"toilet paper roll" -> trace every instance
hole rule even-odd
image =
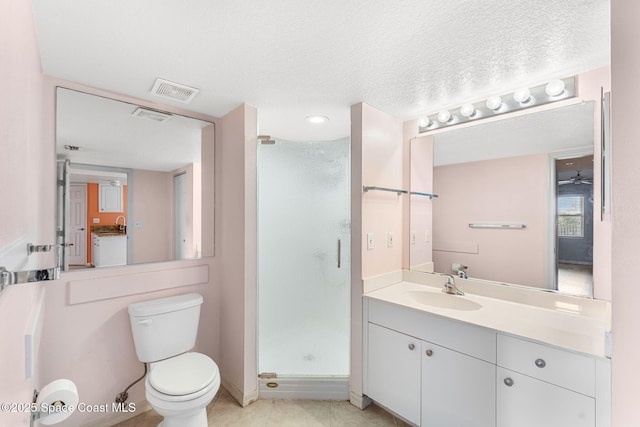
[[[39,393],[36,400],[37,407],[41,412],[39,423],[43,425],[49,425],[58,423],[67,419],[75,410],[78,404],[79,396],[75,384],[71,381],[67,379],[58,379],[46,385]]]

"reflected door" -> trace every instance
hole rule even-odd
[[[175,259],[183,259],[187,257],[187,199],[186,174],[181,174],[174,177],[174,210],[175,232]]]
[[[258,258],[258,299],[259,373],[275,373],[279,376],[347,376],[349,372],[350,276],[350,147],[348,139],[329,142],[293,142],[278,140],[272,145],[260,145],[258,149],[258,225],[259,229]]]
[[[69,265],[86,265],[87,261],[87,193],[86,184],[71,184],[69,190],[69,242],[72,244],[67,247],[67,257]]]

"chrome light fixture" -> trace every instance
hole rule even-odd
[[[546,84],[528,88],[521,88],[509,93],[491,96],[484,101],[473,103],[466,103],[459,107],[441,111],[430,116],[423,116],[418,121],[419,134],[421,133],[465,123],[537,106],[572,98],[576,96],[576,77],[568,77],[568,78],[552,80]]]

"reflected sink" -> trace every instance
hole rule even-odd
[[[424,291],[408,291],[409,296],[415,301],[422,304],[434,307],[447,309],[467,311],[479,310],[483,305],[460,296],[434,292]]]

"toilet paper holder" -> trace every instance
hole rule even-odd
[[[39,391],[34,389],[31,407],[30,408],[30,427],[33,427],[36,422],[45,425],[57,424],[65,420],[72,415],[75,410],[78,403],[78,395],[76,386],[72,381],[65,379],[58,379],[46,385]]]

